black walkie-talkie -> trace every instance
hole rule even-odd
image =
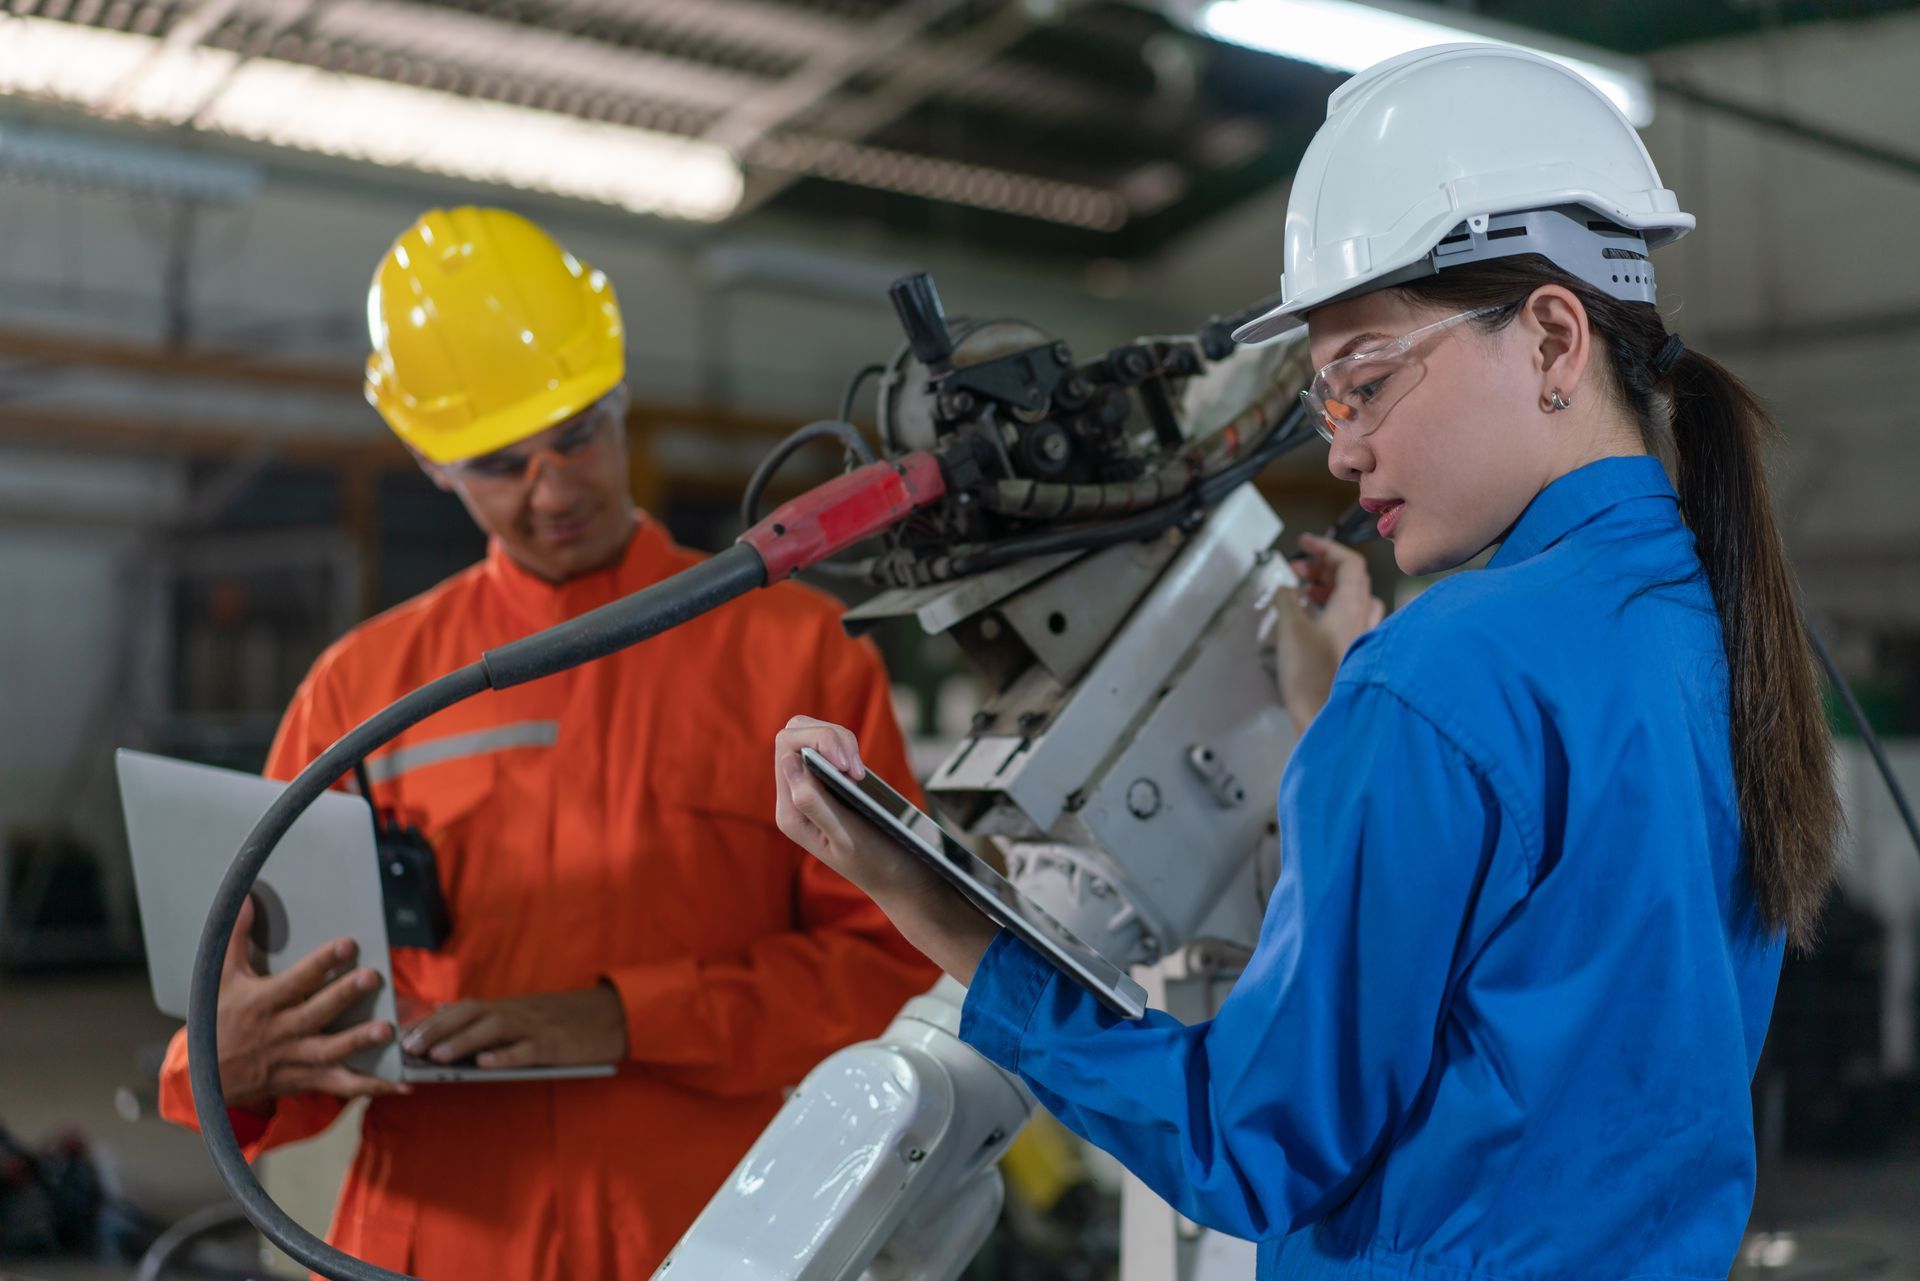
[[[372,796],[370,779],[363,761],[355,764],[355,779],[372,812],[389,945],[437,950],[451,934],[451,919],[437,871],[437,860],[431,844],[417,828],[384,815]]]

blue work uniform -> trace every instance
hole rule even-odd
[[[1253,959],[1214,1020],[1187,1026],[1156,1010],[1139,1023],[1119,1020],[1006,933],[987,952],[965,1001],[962,1037],[1025,1081],[1047,1108],[1197,1222],[1259,1243],[1259,1277],[1527,1281],[1538,1278],[1726,1278],[1751,1207],[1755,1170],[1749,1089],[1777,983],[1783,940],[1760,922],[1744,864],[1730,756],[1727,670],[1719,624],[1692,538],[1659,461],[1637,457],[1601,460],[1560,478],[1536,496],[1485,570],[1447,577],[1355,644],[1280,782],[1282,869]]]

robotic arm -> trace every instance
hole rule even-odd
[[[736,1281],[828,1281],[865,1276],[874,1281],[952,1281],[970,1260],[999,1216],[1003,1191],[997,1163],[1035,1106],[1024,1086],[957,1040],[963,988],[948,978],[908,1003],[882,1038],[835,1053],[810,1073],[660,1269],[655,1278],[725,1278]]]
[[[1299,343],[1228,354],[1202,369],[1203,352],[1169,341],[1134,344],[1077,370],[1061,345],[1019,322],[945,324],[929,285],[909,280],[894,291],[910,341],[881,384],[880,421],[887,450],[976,450],[966,494],[909,523],[861,572],[897,584],[846,615],[850,629],[909,614],[928,632],[949,634],[996,691],[926,787],[952,827],[999,847],[1017,887],[1117,964],[1154,965],[1160,1001],[1185,1019],[1210,1016],[1254,941],[1279,854],[1271,799],[1294,736],[1271,681],[1261,679],[1257,619],[1265,602],[1293,577],[1274,549],[1281,522],[1249,485],[1166,512],[1204,476],[1233,475],[1231,461],[1293,442],[1280,418],[1307,374]],[[738,1277],[769,1281],[952,1281],[976,1252],[996,1220],[1002,1193],[995,1163],[1035,1106],[1024,1086],[957,1040],[961,987],[949,980],[909,1004],[880,1039],[834,1054],[806,1079],[655,1277]],[[1201,1251],[1145,1187],[1129,1188],[1125,1213],[1137,1276],[1193,1275]],[[993,539],[996,523],[1033,511],[1097,513],[1130,529],[1123,541],[1096,523],[1074,533]],[[1007,543],[1046,543],[1051,549],[1005,559]],[[1130,433],[1130,404],[1145,405],[1147,423]]]
[[[220,961],[250,887],[278,840],[320,793],[412,723],[474,694],[535,679],[602,657],[878,536],[883,550],[864,562],[831,565],[889,588],[848,618],[856,625],[904,613],[953,636],[998,691],[928,789],[963,832],[1002,844],[1014,882],[1117,963],[1175,963],[1204,976],[1225,975],[1254,938],[1272,826],[1267,802],[1291,741],[1271,681],[1259,681],[1254,606],[1290,575],[1272,548],[1281,524],[1246,482],[1283,451],[1314,438],[1294,400],[1308,373],[1301,343],[1237,351],[1228,336],[1239,318],[1215,321],[1193,336],[1141,340],[1077,364],[1069,347],[1020,322],[948,322],[927,276],[902,279],[889,291],[908,340],[882,379],[882,456],[783,505],[719,555],[643,592],[495,650],[404,697],[343,736],[293,781],[246,839],[216,894],[196,955],[188,1023],[192,1091],[210,1153],[231,1194],[263,1234],[304,1266],[335,1281],[412,1281],[334,1250],[294,1223],[261,1189],[236,1143],[220,1087],[216,1035]],[[662,1268],[672,1278],[953,1278],[998,1216],[998,1158],[1033,1108],[1025,1089],[957,1040],[960,989],[949,982],[907,1005],[883,1039],[835,1055],[810,1075]]]

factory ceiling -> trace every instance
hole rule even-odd
[[[1291,172],[1342,73],[1211,39],[1192,30],[1195,0],[1154,5],[1090,0],[7,0],[0,30],[0,94],[25,107],[40,102],[175,135],[194,132],[557,194],[669,218],[738,225],[772,214],[954,238],[1012,253],[1126,260],[1142,256]],[[1908,8],[1913,0],[1616,0],[1609,4],[1484,0],[1452,8],[1626,55],[1787,24]]]

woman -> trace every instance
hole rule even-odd
[[[1318,373],[1307,396],[1330,443],[1329,468],[1358,487],[1408,574],[1452,568],[1499,544],[1486,569],[1444,579],[1381,626],[1357,555],[1308,538],[1313,616],[1293,604],[1281,650],[1286,707],[1304,729],[1279,789],[1284,865],[1253,960],[1215,1020],[1186,1027],[1163,1015],[1122,1023],[823,796],[796,759],[805,744],[859,774],[858,746],[844,729],[796,718],[775,747],[782,829],[880,902],[908,939],[969,987],[961,1035],[1194,1220],[1259,1242],[1262,1277],[1724,1278],[1752,1203],[1754,1164],[1749,1093],[1785,945],[1809,941],[1829,876],[1838,817],[1825,723],[1757,451],[1772,425],[1741,383],[1664,331],[1646,253],[1692,228],[1622,115],[1572,72],[1515,50],[1451,45],[1373,67],[1336,92],[1290,195],[1282,306],[1240,335],[1257,339],[1305,317]],[[1677,494],[1656,455],[1676,459]]]

